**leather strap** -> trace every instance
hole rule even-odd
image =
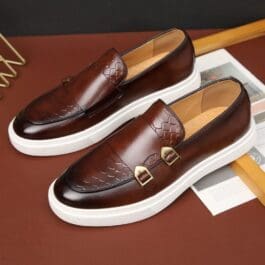
[[[166,104],[160,100],[155,103],[141,116],[137,118],[122,130],[120,134],[119,133],[113,136],[108,142],[111,147],[119,156],[124,163],[134,172],[136,166],[144,166],[151,169],[161,158],[161,149],[164,147],[171,147],[171,149],[180,143],[184,138],[185,134],[183,126],[174,112],[169,109]],[[169,152],[164,156],[170,162],[174,158],[175,152]]]
[[[98,147],[84,157],[78,163],[78,172],[76,167],[68,169],[68,177],[67,181],[72,188],[79,192],[95,192],[109,189],[123,184],[134,179],[141,183],[146,183],[151,180],[149,172],[145,170],[140,172],[139,179],[135,179],[135,171],[139,166],[144,167],[148,170],[152,171],[159,163],[163,163],[167,168],[168,166],[163,162],[161,162],[161,149],[166,146],[169,147],[174,147],[184,139],[184,129],[181,123],[175,114],[160,100],[150,107],[144,114],[133,120]],[[91,164],[87,168],[87,160]],[[169,158],[172,156],[169,154]]]

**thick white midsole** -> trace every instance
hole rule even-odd
[[[54,181],[50,186],[48,194],[49,203],[51,208],[56,215],[63,220],[69,223],[82,226],[110,226],[126,224],[143,220],[156,214],[165,208],[170,204],[187,189],[203,177],[221,167],[235,160],[250,150],[255,143],[256,135],[255,125],[252,120],[249,130],[237,141],[199,163],[184,174],[173,183],[162,191],[151,197],[142,201],[124,206],[100,209],[81,209],[68,206],[61,203],[56,197],[54,193]]]
[[[149,95],[139,99],[124,107],[99,123],[89,128],[77,133],[62,137],[44,140],[33,140],[24,138],[17,135],[13,128],[14,119],[10,122],[8,130],[9,138],[13,146],[19,151],[26,154],[36,156],[44,156],[59,155],[74,152],[94,144],[103,139],[124,123],[133,118],[141,114],[154,102],[159,99],[162,99],[167,104],[199,88],[201,80],[200,75],[195,63],[194,71],[189,77],[175,85]]]

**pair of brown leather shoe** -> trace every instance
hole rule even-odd
[[[134,222],[150,217],[166,207],[188,188],[202,177],[232,161],[245,153],[253,146],[255,138],[255,128],[250,116],[250,103],[246,91],[238,80],[232,78],[220,80],[198,89],[200,82],[200,76],[196,68],[193,47],[189,37],[183,30],[172,29],[121,55],[112,48],[94,63],[75,76],[65,80],[56,88],[33,101],[9,124],[9,136],[12,144],[21,152],[32,155],[58,155],[78,150],[97,142],[109,135],[101,144],[67,169],[49,188],[49,202],[52,209],[61,219],[74,224],[86,226],[109,226]]]

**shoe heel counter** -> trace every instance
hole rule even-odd
[[[242,99],[241,103],[241,107],[245,114],[244,116],[245,118],[245,126],[248,128],[250,126],[251,122],[251,104],[249,96],[246,89],[243,85],[244,84],[240,83],[241,87]]]

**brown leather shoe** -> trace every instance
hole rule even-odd
[[[60,218],[70,223],[86,226],[105,226],[118,225],[138,221],[149,217],[157,213],[166,207],[188,188],[204,176],[236,159],[245,153],[254,145],[255,135],[255,127],[250,115],[250,102],[246,91],[238,80],[230,79],[224,79],[213,83],[169,105],[160,100],[156,102],[142,115],[131,121],[107,139],[99,146],[66,170],[66,172],[51,185],[49,191],[49,202],[52,209]]]
[[[58,155],[78,150],[98,142],[125,122],[142,113],[155,101],[160,98],[168,103],[200,87],[200,76],[194,65],[194,52],[191,40],[183,30],[172,29],[155,37],[141,45],[121,55],[114,49],[110,49],[95,62],[74,77],[66,79],[56,88],[36,99],[20,112],[9,127],[9,133],[10,139],[15,148],[24,153],[32,155]]]

